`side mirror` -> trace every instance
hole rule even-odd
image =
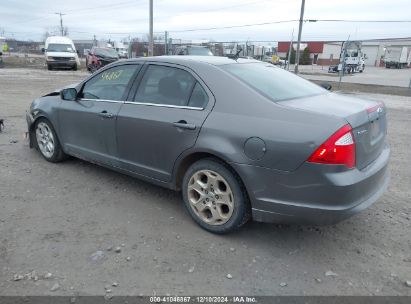
[[[76,89],[74,88],[66,88],[68,89],[63,89],[60,93],[61,99],[65,100],[74,101],[77,99],[77,94],[78,94]]]
[[[332,85],[327,83],[322,83],[319,85],[325,89],[330,91],[332,87]]]
[[[45,53],[45,48],[43,48],[41,49],[42,53]]]
[[[79,56],[80,53],[79,50],[76,50],[76,52]]]

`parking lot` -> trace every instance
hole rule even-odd
[[[74,158],[58,164],[47,163],[34,148],[30,150],[23,134],[26,130],[25,111],[33,99],[54,89],[79,81],[89,74],[85,72],[20,69],[0,69],[0,118],[5,118],[5,129],[0,135],[0,295],[105,295],[110,288],[112,295],[251,295],[411,295],[411,288],[405,283],[411,279],[411,153],[409,147],[411,135],[411,97],[351,92],[360,96],[384,101],[388,109],[388,140],[392,150],[390,167],[391,182],[388,190],[378,202],[363,212],[337,225],[320,227],[306,226],[292,226],[250,223],[236,233],[220,236],[208,233],[197,226],[186,212],[179,194]]]

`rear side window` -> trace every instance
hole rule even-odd
[[[246,63],[242,64],[232,63],[234,64],[223,65],[222,68],[267,97],[275,101],[312,96],[326,93],[327,91],[316,85],[302,78],[284,70],[276,67],[272,65],[268,65],[263,63]]]
[[[205,108],[208,102],[208,96],[207,94],[200,84],[197,82],[195,85],[193,90],[189,101],[188,106],[193,107],[201,108]]]
[[[186,71],[181,69],[166,66],[150,65],[146,71],[141,81],[134,100],[139,102],[170,105],[183,106],[187,106],[196,81],[192,75]]]
[[[140,65],[121,65],[123,66],[118,66],[108,69],[103,72],[98,74],[88,81],[84,86],[82,92],[82,97],[88,99],[122,100],[124,98],[123,96],[130,81],[135,72],[140,68]]]

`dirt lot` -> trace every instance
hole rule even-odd
[[[362,97],[384,100],[388,107],[389,129],[388,139],[392,149],[391,166],[392,180],[388,191],[379,201],[367,210],[335,226],[320,227],[284,226],[256,223],[250,223],[236,233],[224,236],[216,236],[202,230],[190,219],[178,194],[76,159],[57,164],[47,163],[37,151],[29,149],[23,135],[26,129],[24,113],[32,99],[51,90],[80,80],[88,74],[80,72],[52,72],[24,69],[0,69],[0,118],[5,118],[5,129],[0,138],[0,295],[104,295],[108,285],[114,295],[151,295],[155,294],[224,295],[411,295],[411,288],[404,283],[411,280],[411,156],[409,145],[411,134],[411,97],[366,94]],[[115,246],[120,246],[121,253],[115,253]],[[117,282],[120,286],[112,287],[112,282]]]
[[[342,79],[342,83],[356,83],[373,85],[392,86],[408,88],[411,80],[411,69],[407,68],[403,69],[389,69],[382,67],[366,66],[366,67],[363,73],[358,73],[345,75]],[[335,81],[339,82],[339,77],[338,73],[328,73],[328,66],[301,65],[300,68],[301,73],[307,78],[312,80]]]

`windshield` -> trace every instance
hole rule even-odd
[[[47,48],[47,51],[50,52],[66,52],[73,53],[75,52],[72,45],[70,44],[49,44]]]
[[[221,66],[221,67],[265,96],[275,101],[298,98],[322,94],[326,93],[327,91],[320,87],[302,78],[284,70],[276,67],[270,64],[260,63],[247,63],[243,64],[230,64]]]
[[[113,49],[106,49],[99,48],[95,49],[95,54],[98,56],[107,57],[116,58],[118,57],[118,53]]]
[[[196,48],[190,47],[192,48],[188,48],[188,51],[189,55],[207,56],[213,56],[212,52],[207,48],[204,48],[200,47]]]

